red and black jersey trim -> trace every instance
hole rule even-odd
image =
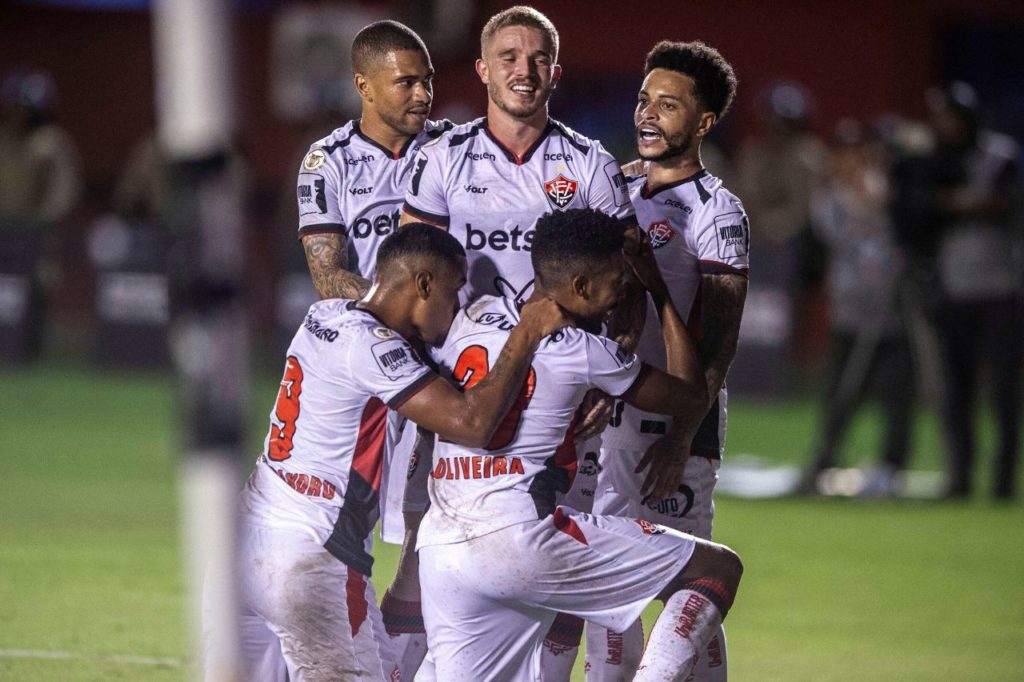
[[[352,139],[352,134],[350,133],[349,135],[322,148],[324,152],[329,155],[339,149],[343,149],[351,143]]]
[[[386,154],[389,159],[396,160],[401,159],[407,152],[413,143],[416,136],[410,136],[405,142],[399,151],[395,152],[381,144],[364,133],[361,129],[358,121],[353,121],[352,132],[369,144],[375,147]]]
[[[323,545],[327,551],[351,568],[365,575],[370,576],[374,559],[365,550],[365,541],[379,518],[379,494],[383,470],[387,436],[387,424],[388,408],[379,398],[373,397],[368,400],[361,415],[360,424],[342,507],[331,534]]]
[[[403,210],[413,217],[425,222],[438,226],[447,228],[450,223],[450,217],[433,214],[415,207],[410,204],[406,201],[403,205]]]
[[[481,122],[485,124],[484,131],[488,137],[499,149],[508,160],[518,165],[522,165],[530,161],[533,155],[540,147],[544,141],[556,127],[553,121],[549,119],[547,125],[541,134],[521,156],[516,154],[505,146],[489,129],[486,125],[486,118]]]
[[[562,442],[551,457],[547,458],[544,463],[545,469],[534,477],[527,491],[533,500],[539,520],[555,512],[557,494],[564,494],[568,492],[576,476],[578,465],[574,433],[583,415],[582,404],[577,410],[567,429]]]
[[[393,410],[397,410],[407,401],[432,382],[440,377],[431,370],[428,370],[387,402],[388,406]]]
[[[653,190],[651,190],[645,178],[644,184],[640,191],[641,198],[648,199],[662,192],[678,187],[687,183],[693,182],[703,203],[707,203],[711,196],[699,181],[699,180],[709,174],[706,169],[702,168],[686,178],[659,186]]]
[[[465,132],[453,134],[448,138],[449,147],[454,147],[459,146],[476,136],[483,130],[486,124],[486,119],[481,119]]]
[[[300,241],[302,237],[318,234],[340,234],[347,235],[347,228],[344,224],[338,223],[319,223],[299,227],[298,234]]]
[[[706,260],[700,260],[698,263],[698,269],[701,274],[737,274],[745,277],[749,277],[749,270],[745,268],[737,268],[718,261]]]

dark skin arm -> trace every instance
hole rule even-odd
[[[519,323],[509,336],[497,360],[491,367],[484,378],[464,393],[446,381],[433,381],[398,408],[398,412],[422,427],[452,441],[468,447],[479,448],[486,446],[505,415],[517,398],[521,387],[527,376],[534,353],[542,339],[566,325],[567,321],[558,305],[548,298],[524,304]]]
[[[361,299],[370,287],[370,282],[348,270],[347,237],[339,232],[328,234],[313,234],[302,237],[302,242],[313,283],[321,299],[336,298]]]

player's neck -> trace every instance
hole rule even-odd
[[[406,296],[396,296],[393,290],[388,290],[378,287],[374,287],[363,300],[357,303],[357,307],[370,313],[375,317],[386,327],[397,333],[407,340],[412,340],[416,335],[415,327],[412,323]]]
[[[698,148],[689,153],[684,154],[668,159],[651,161],[648,165],[647,174],[647,186],[649,190],[654,190],[661,186],[687,179],[703,168]]]
[[[405,133],[397,131],[373,115],[369,115],[365,113],[359,121],[359,131],[365,136],[381,147],[391,151],[393,155],[398,155],[408,142],[411,136]]]
[[[517,156],[522,156],[535,144],[547,128],[548,118],[546,106],[541,109],[529,119],[520,119],[512,116],[497,107],[493,103],[489,103],[487,114],[487,128],[493,137],[509,150]]]

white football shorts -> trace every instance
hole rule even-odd
[[[526,682],[539,679],[541,643],[557,612],[565,612],[620,632],[639,617],[646,606],[683,570],[694,550],[696,538],[643,520],[587,514],[564,506],[542,520],[518,524],[464,542],[421,547],[420,552],[420,574],[423,609],[429,648],[436,662],[437,679],[448,682],[493,680]]]

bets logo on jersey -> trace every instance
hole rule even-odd
[[[651,224],[648,228],[648,234],[651,240],[651,245],[653,249],[657,249],[667,244],[674,236],[674,231],[667,221],[660,221]]]
[[[555,178],[548,181],[544,185],[547,196],[558,208],[565,208],[575,198],[578,187],[578,181],[565,177],[562,173]]]

